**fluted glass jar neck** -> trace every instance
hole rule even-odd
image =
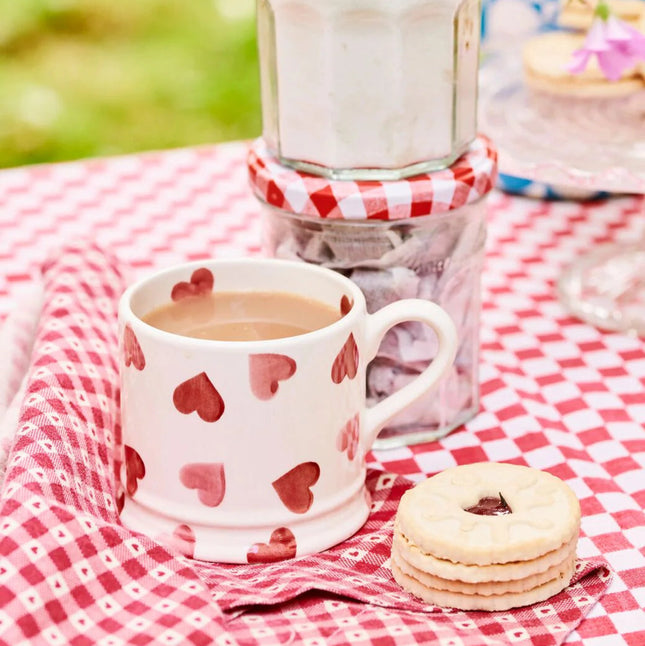
[[[450,166],[475,137],[479,32],[479,0],[258,0],[258,29],[261,69],[264,138],[281,162],[292,167],[338,179],[397,179]]]

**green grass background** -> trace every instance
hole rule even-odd
[[[0,0],[0,167],[101,156],[216,142],[255,136],[260,133],[260,104],[253,0]]]

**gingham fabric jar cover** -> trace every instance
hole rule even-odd
[[[250,183],[256,196],[265,203],[288,212],[313,218],[356,220],[397,220],[447,212],[476,201],[487,194],[494,187],[497,177],[497,151],[485,136],[479,135],[471,145],[468,151],[449,168],[396,181],[341,181],[308,174],[283,166],[270,152],[262,138],[251,144],[247,159]]]

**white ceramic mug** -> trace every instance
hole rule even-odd
[[[122,422],[125,450],[124,485],[127,493],[121,515],[124,525],[178,547],[184,554],[203,560],[238,563],[274,561],[324,550],[353,535],[366,521],[371,503],[365,487],[365,456],[381,428],[395,415],[428,392],[452,364],[458,343],[454,324],[440,307],[423,300],[401,300],[369,316],[362,292],[352,281],[330,270],[303,263],[278,260],[242,259],[191,263],[162,271],[130,287],[121,298],[119,310]],[[342,318],[328,326],[298,336],[262,341],[216,341],[191,338],[159,330],[141,321],[150,311],[171,302],[171,294],[196,296],[212,290],[286,292],[318,300],[339,309]],[[431,364],[416,380],[370,409],[365,408],[366,370],[388,328],[406,321],[420,321],[431,326],[437,334],[440,349]]]

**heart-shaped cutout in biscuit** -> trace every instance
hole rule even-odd
[[[215,422],[223,415],[225,408],[224,401],[219,393],[206,374],[203,372],[187,380],[175,388],[173,395],[173,403],[178,411],[185,414],[196,412],[201,419],[210,423]]]
[[[280,561],[296,557],[297,548],[295,536],[287,527],[282,527],[277,529],[272,533],[268,544],[262,543],[256,543],[247,551],[247,563],[268,563]]]
[[[144,355],[134,332],[130,325],[126,325],[124,329],[123,338],[124,361],[126,367],[133,365],[136,370],[141,371],[144,369],[146,364]]]
[[[296,362],[291,358],[285,355],[279,354],[255,354],[249,356],[249,369],[251,390],[256,397],[261,400],[268,400],[272,398],[278,390],[280,380],[284,381],[292,377],[296,371]]]
[[[224,465],[220,463],[192,463],[184,465],[180,470],[179,477],[182,484],[189,489],[193,489],[197,490],[199,500],[204,505],[210,507],[215,507],[221,504],[224,498],[226,489],[225,472]]]
[[[340,384],[347,376],[350,380],[355,378],[357,374],[359,361],[359,354],[357,345],[355,340],[353,334],[350,334],[342,349],[334,360],[331,371],[331,375],[333,383]]]
[[[306,513],[310,508],[313,503],[314,495],[310,488],[318,481],[320,474],[320,466],[315,462],[306,462],[298,465],[273,482],[272,485],[283,503],[290,511],[300,514]]]
[[[138,481],[144,477],[146,472],[145,465],[142,458],[136,450],[126,444],[124,447],[125,459],[126,481],[126,490],[129,496],[133,496],[136,492],[138,487]]]
[[[206,268],[200,268],[195,270],[192,274],[189,282],[182,281],[173,286],[171,293],[171,298],[174,302],[193,296],[197,296],[209,293],[212,291],[214,284],[214,277],[211,271]]]

